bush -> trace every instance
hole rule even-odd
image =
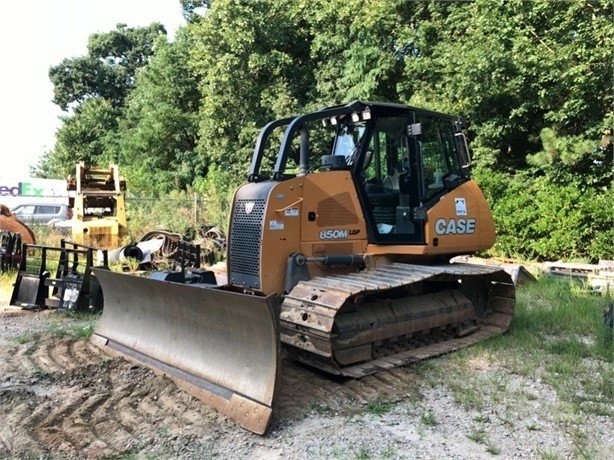
[[[491,204],[498,234],[497,242],[491,252],[497,256],[543,260],[582,260],[595,262],[599,259],[614,259],[614,229],[612,225],[614,194],[610,188],[604,190],[581,187],[575,181],[565,185],[554,184],[547,176],[533,177],[525,173],[520,173],[513,176],[499,173],[487,173],[483,170],[477,172],[476,177]]]
[[[199,230],[206,228],[208,223],[206,215],[207,204],[203,197],[185,192],[176,191],[158,198],[132,197],[127,198],[126,210],[130,237],[133,241],[139,241],[148,231],[159,230],[165,230],[178,233],[189,239],[194,238]]]

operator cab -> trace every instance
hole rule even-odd
[[[437,201],[441,195],[468,179],[469,158],[465,140],[453,118],[444,115],[392,104],[368,105],[364,111],[340,117],[333,121],[337,128],[332,153],[332,158],[344,158],[333,163],[337,165],[345,163],[352,172],[366,219],[369,232],[369,240],[375,243],[387,243],[402,244],[424,242],[424,223],[428,207]],[[330,158],[323,157],[322,164],[332,163]]]
[[[299,175],[343,169],[351,171],[367,225],[369,242],[381,244],[424,244],[424,224],[428,209],[446,193],[469,179],[470,158],[462,123],[454,117],[398,104],[360,102],[355,101],[346,105],[331,107],[302,116],[275,121],[263,128],[255,150],[249,177],[252,183],[270,178],[260,174],[265,142],[274,128],[284,127],[285,131],[275,161],[273,180],[282,180]],[[288,160],[295,163],[288,165]]]

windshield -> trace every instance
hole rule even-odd
[[[347,165],[352,165],[356,159],[356,155],[359,150],[360,144],[365,132],[365,124],[363,123],[357,124],[349,123],[339,127],[332,154],[337,155],[345,156]]]

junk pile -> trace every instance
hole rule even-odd
[[[109,251],[108,255],[110,264],[126,264],[126,271],[130,270],[132,263],[136,263],[139,270],[167,270],[182,272],[189,269],[212,265],[225,258],[226,244],[226,239],[222,231],[215,227],[210,227],[205,230],[200,237],[190,241],[185,239],[180,233],[164,230],[156,230],[148,232],[136,243],[126,245]]]
[[[546,275],[575,279],[582,279],[586,280],[587,284],[593,291],[605,293],[614,290],[614,260],[600,260],[597,264],[575,263],[556,261],[558,262],[544,262],[542,265],[542,270]]]
[[[10,270],[16,269],[20,263],[22,251],[22,243],[34,244],[36,240],[32,230],[15,216],[7,206],[0,204],[0,273]]]

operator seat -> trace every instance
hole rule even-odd
[[[382,182],[384,189],[391,190],[399,190],[399,179],[400,175],[398,170],[399,169],[395,167],[392,175],[389,175],[385,176]]]

